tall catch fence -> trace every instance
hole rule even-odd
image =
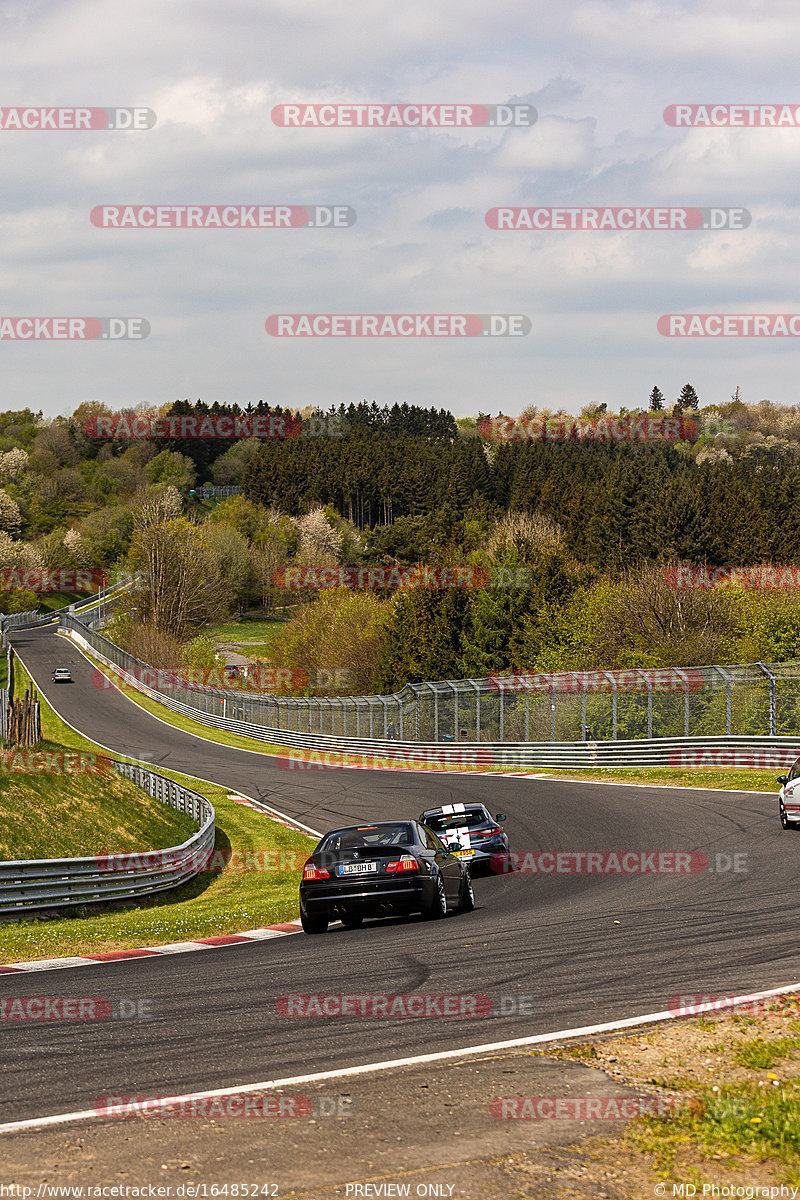
[[[66,613],[60,616],[59,629],[77,636],[93,655],[112,667],[130,684],[176,711],[210,724],[280,743],[302,745],[304,736],[372,742],[433,743],[447,745],[633,742],[644,740],[733,737],[794,737],[800,734],[800,663],[610,671],[518,675],[412,684],[389,696],[292,697],[201,687],[181,678],[180,672],[158,671],[130,655],[88,624],[84,615]]]

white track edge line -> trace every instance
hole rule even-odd
[[[199,1100],[212,1099],[334,1079],[357,1076],[403,1067],[419,1065],[528,1045],[542,1044],[631,1028],[654,1023],[697,1016],[705,1012],[717,1012],[750,1002],[796,991],[800,986],[800,982],[759,992],[727,997],[722,1004],[714,1002],[693,1006],[697,1011],[690,1013],[663,1011],[615,1021],[503,1041],[476,1045],[393,1060],[385,1060],[359,1066],[263,1081],[224,1088],[158,1098],[164,1107]],[[111,1106],[111,1111],[86,1110],[0,1124],[0,1134],[45,1128],[81,1120],[92,1120],[101,1117],[112,1119],[122,1114]]]

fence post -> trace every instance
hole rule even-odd
[[[731,736],[732,718],[732,679],[729,673],[720,666],[714,664],[712,669],[717,671],[722,675],[726,685],[726,735]]]
[[[611,672],[603,671],[602,673],[611,681],[612,687],[612,732],[613,740],[617,740],[618,719],[617,698],[617,683],[616,678]]]
[[[652,739],[653,715],[653,696],[652,681],[645,670],[637,669],[637,674],[643,675],[648,689],[648,739]]]
[[[755,664],[768,676],[769,682],[769,708],[770,736],[777,736],[776,688],[776,676],[768,669],[764,663],[759,662]]]

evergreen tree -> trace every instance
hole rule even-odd
[[[679,408],[683,411],[687,409],[697,410],[699,403],[699,398],[693,386],[688,382],[682,388],[676,403]]]
[[[665,398],[663,394],[657,386],[654,386],[650,394],[649,401],[649,410],[652,412],[659,412],[663,410],[665,403]]]

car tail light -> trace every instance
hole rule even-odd
[[[303,880],[304,882],[330,878],[328,870],[323,868],[316,867],[311,858],[305,864],[303,870]]]
[[[416,859],[410,856],[403,856],[398,860],[387,863],[386,869],[387,873],[391,873],[405,871],[414,871],[419,869],[419,864]]]
[[[499,825],[481,833],[481,836],[486,837],[492,837],[502,833],[501,827]]]

